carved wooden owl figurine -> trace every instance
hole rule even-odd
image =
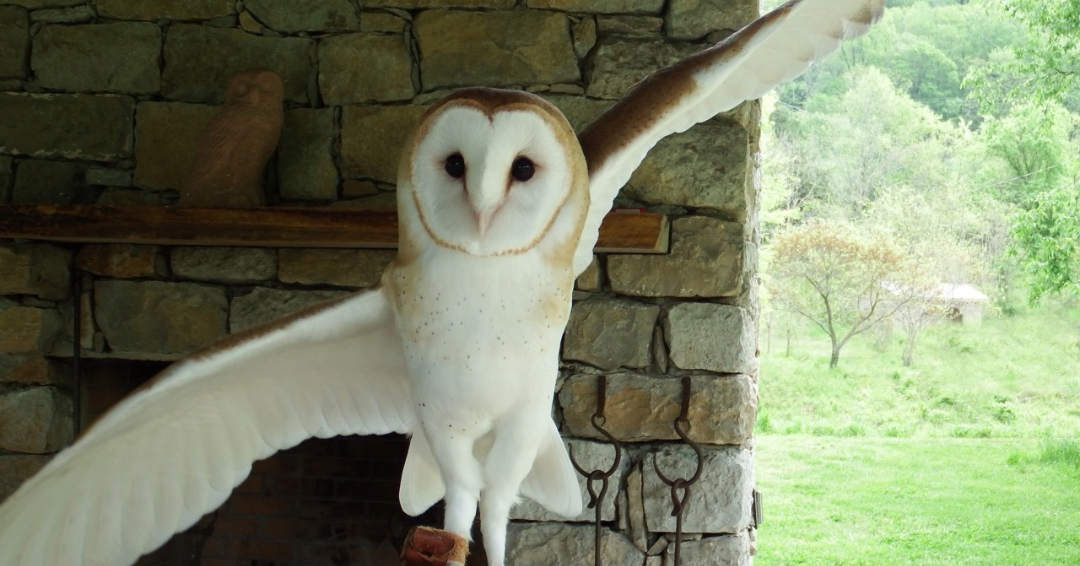
[[[277,144],[283,122],[283,107],[284,86],[281,78],[274,72],[266,69],[255,69],[237,74],[230,80],[223,105],[203,130],[191,167],[191,173],[182,186],[178,204],[182,206],[229,207],[248,207],[265,205],[263,186],[263,171]]]
[[[533,94],[478,88],[458,91],[431,106],[403,155],[398,179],[399,251],[378,287],[230,338],[169,368],[152,384],[118,404],[72,447],[63,452],[0,507],[0,564],[70,565],[127,565],[222,503],[250,471],[251,463],[310,437],[398,432],[412,435],[399,495],[403,510],[416,514],[445,498],[447,530],[467,538],[478,507],[489,563],[503,565],[508,511],[520,494],[565,515],[577,515],[582,504],[575,477],[550,413],[561,336],[570,313],[572,283],[589,262],[601,222],[620,188],[657,140],[759,96],[838,47],[841,40],[864,33],[882,15],[884,0],[803,0],[788,3],[715,46],[652,75],[577,136],[557,109]]]

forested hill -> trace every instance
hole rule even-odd
[[[884,20],[863,39],[849,44],[765,101],[763,220],[767,245],[774,233],[816,220],[843,220],[858,229],[888,232],[896,244],[929,266],[937,280],[982,286],[1004,310],[1041,295],[1076,291],[1080,276],[1080,146],[1077,139],[1080,106],[1075,69],[1080,41],[1080,0],[939,0],[935,1],[889,0]],[[782,3],[766,0],[765,10]]]

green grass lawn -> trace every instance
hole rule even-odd
[[[884,341],[876,331],[856,337],[842,350],[838,369],[828,369],[829,344],[825,334],[797,321],[789,352],[785,330],[774,324],[771,340],[762,329],[761,398],[758,428],[759,432],[843,436],[879,435],[893,437],[926,436],[974,437],[1003,437],[1072,436],[1080,433],[1080,312],[1048,307],[1013,317],[989,317],[979,326],[940,324],[927,330],[919,341],[915,364],[907,369],[901,364],[902,343],[898,335]]]
[[[838,369],[828,369],[828,339],[797,323],[790,342],[782,325],[773,326],[771,344],[763,325],[759,412],[756,447],[757,483],[765,502],[765,523],[759,527],[757,565],[1033,565],[1080,566],[1080,313],[1057,305],[1011,317],[988,317],[979,327],[944,324],[929,329],[921,339],[914,366],[902,367],[900,337],[874,334],[856,338],[842,352]]]
[[[756,446],[757,480],[764,502],[764,523],[759,527],[757,565],[826,565],[1075,566],[1080,564],[1080,459],[1069,463],[1041,461],[1039,443],[1019,439],[827,437],[800,435],[759,435]]]

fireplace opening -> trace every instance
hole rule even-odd
[[[399,566],[398,553],[409,529],[416,525],[442,525],[442,503],[420,517],[409,517],[401,511],[397,498],[399,479],[409,443],[405,435],[355,436],[308,440],[254,464],[250,475],[218,510],[208,513],[194,527],[173,536],[167,544],[136,562],[140,566],[316,566],[326,565]],[[124,360],[86,360],[83,372],[83,418],[88,427],[107,410],[166,367],[168,363]],[[468,563],[483,563],[483,556],[472,556]]]

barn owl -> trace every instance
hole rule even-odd
[[[803,0],[788,3],[711,48],[652,75],[577,136],[556,108],[532,94],[479,88],[459,91],[432,105],[403,154],[398,179],[399,251],[377,287],[229,338],[178,363],[118,405],[24,485],[0,509],[0,565],[128,565],[221,504],[250,471],[253,462],[312,437],[352,434],[407,433],[411,438],[398,496],[404,511],[415,514],[444,498],[446,529],[468,539],[477,508],[490,566],[503,565],[508,511],[520,494],[566,516],[579,513],[582,498],[550,411],[558,364],[559,342],[570,311],[572,283],[589,263],[601,221],[621,187],[657,140],[759,96],[838,47],[843,39],[860,35],[882,16],[884,0]]]

